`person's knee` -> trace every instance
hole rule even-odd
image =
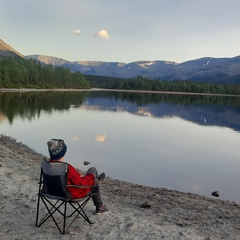
[[[92,173],[90,174],[93,174],[96,178],[97,176],[97,171],[95,167],[92,167],[88,169],[86,174]]]
[[[96,170],[96,168],[95,167],[91,167],[88,169],[93,170],[97,171]]]
[[[97,172],[97,171],[95,167],[90,167],[88,170],[88,171],[93,172]]]

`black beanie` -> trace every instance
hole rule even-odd
[[[49,153],[52,160],[56,160],[62,158],[65,154],[67,150],[67,147],[65,143],[64,144],[64,140],[58,139],[51,139],[51,140],[47,142],[48,148]]]

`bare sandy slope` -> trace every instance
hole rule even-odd
[[[0,136],[0,177],[1,183],[0,188],[0,239],[72,239],[106,239],[144,239],[148,240],[161,239],[173,240],[182,239],[217,239],[215,240],[224,239],[228,240],[235,239],[240,239],[240,205],[233,202],[229,202],[186,193],[157,188],[146,187],[108,178],[106,182],[102,187],[102,193],[103,199],[110,211],[101,215],[93,215],[95,209],[91,201],[85,208],[90,217],[95,223],[91,226],[80,218],[71,226],[67,235],[60,235],[58,231],[51,221],[39,228],[35,227],[38,183],[40,167],[42,156],[24,145],[4,136]],[[142,208],[141,205],[147,201],[152,206],[149,208]]]

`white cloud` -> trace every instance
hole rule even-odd
[[[105,29],[99,31],[94,35],[97,37],[108,39],[110,37],[107,31],[108,30],[103,30]]]
[[[75,29],[74,28],[73,33],[77,35],[81,35],[82,33],[80,29]]]

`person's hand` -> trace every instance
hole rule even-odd
[[[84,161],[83,164],[85,165],[89,165],[91,163],[88,161]]]

